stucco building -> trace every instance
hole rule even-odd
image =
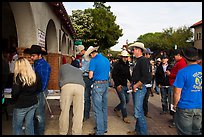
[[[29,59],[29,56],[26,56],[23,52],[25,48],[30,48],[32,44],[37,44],[43,47],[47,50],[48,55],[45,56],[45,60],[46,59],[50,65],[52,70],[49,82],[48,89],[54,90],[59,89],[58,84],[58,74],[59,68],[62,63],[62,56],[67,56],[76,54],[75,53],[74,41],[76,33],[73,27],[70,19],[62,3],[63,2],[2,2],[2,40],[3,42],[2,49],[8,49],[15,46],[20,57],[23,56]]]
[[[190,27],[193,28],[194,28],[194,47],[195,47],[202,50],[202,20],[198,22],[197,22]]]

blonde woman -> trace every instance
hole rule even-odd
[[[37,97],[37,93],[41,90],[41,83],[39,77],[34,71],[31,65],[27,59],[23,58],[19,58],[15,63],[14,70],[14,78],[12,90],[11,95],[12,95],[12,99],[14,102],[13,118],[12,123],[13,135],[18,135],[22,134],[22,128],[24,119],[25,121],[25,134],[28,135],[34,135],[34,123],[33,119],[35,110],[36,110],[38,101]]]

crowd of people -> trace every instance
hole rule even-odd
[[[151,118],[151,114],[148,109],[148,101],[150,94],[153,98],[154,93],[161,95],[161,110],[160,114],[163,115],[170,113],[172,116],[172,124],[168,127],[176,128],[178,135],[201,135],[202,123],[202,59],[197,49],[193,47],[182,49],[175,49],[172,55],[162,54],[153,60],[152,55],[154,53],[141,42],[136,42],[128,46],[128,50],[124,49],[118,56],[118,60],[112,65],[108,58],[98,51],[99,47],[90,46],[86,51],[84,45],[78,45],[76,54],[81,56],[81,61],[77,60],[76,56],[72,56],[70,59],[63,57],[63,61],[59,71],[59,87],[61,92],[60,101],[59,135],[67,135],[69,128],[69,112],[72,105],[73,109],[73,115],[72,135],[82,135],[83,122],[90,118],[90,112],[92,106],[95,123],[95,131],[92,135],[103,135],[108,132],[108,92],[111,78],[114,81],[112,85],[116,92],[120,102],[115,106],[113,110],[118,117],[122,116],[124,123],[130,124],[130,119],[128,119],[127,106],[130,99],[130,92],[132,95],[134,117],[136,121],[133,131],[128,131],[127,134],[142,135],[148,135],[148,128],[146,118]],[[24,53],[29,55],[33,64],[30,63],[28,59],[22,57],[18,58],[17,53],[13,57],[13,67],[9,67],[8,61],[6,61],[6,57],[2,55],[2,69],[6,70],[3,76],[3,80],[6,81],[9,79],[9,73],[13,73],[12,82],[12,101],[14,105],[12,124],[12,130],[14,135],[19,135],[23,134],[22,126],[25,126],[24,134],[29,135],[44,135],[46,122],[45,111],[46,98],[48,94],[48,82],[50,78],[51,68],[47,61],[42,57],[48,53],[38,45],[32,45],[31,48],[24,49]],[[174,62],[169,62],[170,56],[174,58]],[[131,68],[130,64],[131,60],[134,63]],[[4,81],[2,91],[6,86]],[[135,57],[134,61],[131,55]],[[13,68],[12,72],[9,68]]]

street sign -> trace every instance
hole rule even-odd
[[[82,45],[82,40],[80,39],[76,39],[78,40],[75,40],[74,44],[77,45]]]

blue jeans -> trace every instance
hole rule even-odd
[[[126,106],[129,101],[129,93],[127,93],[128,88],[125,86],[123,86],[121,91],[117,91],[117,89],[116,89],[118,96],[120,100],[120,103],[114,108],[119,111],[121,110],[122,116],[123,118],[127,117],[127,113]]]
[[[45,91],[39,93],[38,96],[38,102],[37,106],[38,105],[35,113],[34,120],[34,129],[35,135],[44,135],[45,127],[45,97],[46,95],[47,97],[48,92],[47,88]],[[43,95],[45,94],[45,96]]]
[[[85,87],[84,98],[84,119],[89,119],[90,115],[91,103],[91,82],[89,78],[87,77],[89,76],[83,76],[83,79],[85,83]]]
[[[107,82],[108,83],[98,84],[94,83],[93,85],[92,94],[93,108],[95,121],[96,123],[96,135],[103,135],[106,130],[107,132],[108,125],[107,127],[108,110],[108,91],[109,83]]]
[[[23,135],[22,130],[22,128],[24,120],[25,118],[25,134],[28,135],[34,135],[34,126],[33,122],[34,114],[36,110],[37,106],[37,104],[34,105],[30,107],[24,108],[14,108],[13,113],[12,127],[13,129],[13,135]]]
[[[170,102],[171,98],[170,100],[171,96],[170,98],[171,91],[171,87],[165,88],[167,87],[161,87],[160,89],[161,93],[161,97],[162,107],[162,111],[167,112],[168,112],[169,108],[170,110],[170,105],[169,105],[171,101]]]
[[[202,109],[185,109],[177,108],[175,115],[175,122],[178,135],[202,135],[201,126],[202,128]]]
[[[141,91],[139,88],[136,92],[132,92],[133,101],[134,109],[134,117],[136,118],[135,131],[136,131],[138,135],[147,135],[148,133],[147,128],[147,124],[146,119],[144,115],[143,106],[144,97],[147,91],[145,85],[143,84]]]

